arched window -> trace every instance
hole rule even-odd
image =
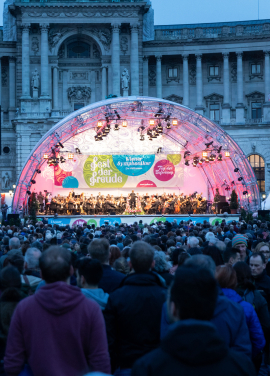
[[[70,43],[67,47],[67,54],[68,58],[89,58],[90,56],[90,46],[89,44],[82,41],[77,41]]]
[[[262,157],[256,154],[253,154],[248,157],[248,158],[251,165],[254,171],[257,181],[260,192],[265,192],[265,165],[264,161]]]

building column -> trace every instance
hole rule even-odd
[[[156,84],[157,98],[162,98],[162,69],[161,62],[162,56],[158,55],[157,57],[156,55]]]
[[[59,107],[58,96],[59,96],[58,89],[58,66],[53,66],[53,110],[55,111],[59,111]]]
[[[106,98],[107,94],[107,67],[103,65],[102,68],[102,100],[104,100]]]
[[[244,116],[244,112],[243,93],[243,64],[242,59],[243,53],[238,51],[237,56],[237,96],[236,115],[236,123],[241,124],[245,122]]]
[[[108,95],[112,94],[113,93],[112,84],[112,67],[110,63],[108,66]]]
[[[40,24],[41,32],[41,97],[45,98],[49,98],[49,71],[48,50],[48,34],[49,24]]]
[[[22,27],[22,95],[21,99],[30,99],[30,53],[29,55],[30,50],[29,35],[30,24],[23,24]]]
[[[91,103],[97,102],[96,101],[96,71],[92,70],[90,74],[91,90],[92,88],[91,95]]]
[[[270,57],[270,51],[264,51],[265,59],[264,78],[265,76],[265,102],[263,106],[263,122],[269,122],[270,120],[270,61],[269,63]]]
[[[202,77],[202,56],[201,54],[197,54],[196,57],[196,88],[197,100],[196,104],[195,111],[200,114],[203,115],[204,111],[203,100],[203,96]]]
[[[229,79],[229,53],[223,53],[223,91],[224,95],[222,109],[222,124],[230,124],[230,107],[231,109],[230,102]]]
[[[148,96],[148,84],[149,80],[148,73],[149,69],[148,68],[148,56],[144,56],[143,59],[143,94],[144,96]]]
[[[134,96],[138,96],[139,94],[139,56],[138,37],[139,25],[137,24],[132,24],[131,27],[131,53],[130,57],[131,73],[131,95]]]
[[[120,24],[112,24],[112,55],[111,59],[112,67],[112,89],[113,91],[114,92],[110,93],[115,95],[120,96],[120,47],[119,36]]]
[[[1,56],[0,58],[0,106],[1,110],[0,114],[2,123],[3,125],[2,110],[2,71],[1,60]]]
[[[16,58],[14,57],[9,57],[9,119],[10,121],[14,119],[15,115],[16,107],[15,109],[16,103],[16,99],[15,95],[16,91]]]
[[[187,106],[188,108],[189,104],[189,79],[188,60],[189,56],[188,54],[186,55],[182,55],[183,61],[183,105]]]
[[[63,111],[69,111],[70,109],[70,107],[67,95],[68,83],[68,70],[64,69],[66,70],[61,71],[63,72],[62,80],[63,90],[63,102],[62,100],[63,106]]]

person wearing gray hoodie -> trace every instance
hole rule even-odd
[[[77,285],[81,288],[81,292],[85,295],[85,297],[93,300],[100,306],[101,310],[104,310],[108,300],[109,294],[104,292],[103,289],[99,288],[98,287],[99,282],[102,277],[103,273],[103,269],[101,263],[97,260],[86,257],[79,260],[77,267],[78,267],[77,272]]]

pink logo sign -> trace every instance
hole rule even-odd
[[[161,181],[167,181],[173,178],[173,177],[175,173],[175,166],[169,161],[164,159],[157,162],[154,167],[154,174],[157,179]]]
[[[72,227],[79,226],[83,226],[84,222],[86,225],[87,222],[86,221],[82,219],[79,219],[75,221],[72,225]]]
[[[144,180],[140,182],[137,184],[137,187],[156,187],[156,184],[153,182],[149,180]]]

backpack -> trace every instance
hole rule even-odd
[[[248,290],[245,290],[243,297],[242,295],[243,300],[251,304],[255,310],[254,298],[255,300],[254,292],[247,289]]]

